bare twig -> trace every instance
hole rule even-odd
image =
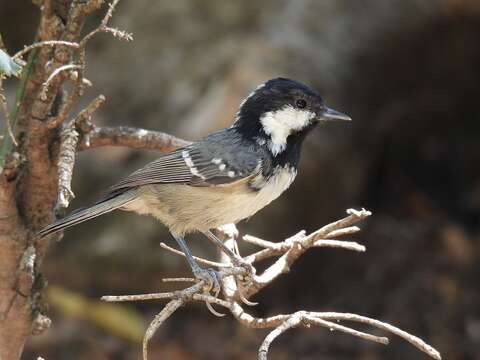
[[[312,247],[322,247],[337,248],[349,250],[359,252],[364,252],[366,251],[366,247],[356,242],[347,241],[331,240],[318,240],[313,243]]]
[[[165,133],[149,130],[127,127],[98,127],[94,126],[88,134],[88,141],[85,138],[80,145],[80,150],[105,146],[123,146],[138,149],[145,149],[158,150],[164,152],[168,152],[181,147],[187,146],[191,143],[181,139]]]
[[[286,317],[288,318],[267,335],[259,349],[258,358],[260,360],[266,360],[271,343],[281,334],[290,329],[301,325],[309,327],[311,325],[315,325],[324,327],[332,331],[334,330],[339,331],[361,338],[365,340],[379,343],[384,345],[388,345],[388,338],[375,336],[364,332],[359,331],[328,321],[308,315],[308,312],[301,311]]]
[[[78,114],[76,118],[69,122],[66,127],[62,130],[58,164],[58,191],[57,208],[67,208],[71,199],[74,198],[74,194],[71,189],[71,183],[79,135],[77,129],[77,125],[89,122],[92,114],[104,101],[105,99],[103,95],[99,95],[83,110]]]
[[[190,289],[189,288],[179,291],[163,293],[142,294],[138,295],[104,296],[100,300],[110,302],[142,301],[153,300],[175,299],[182,297],[184,291]],[[198,292],[194,293],[191,299],[192,300],[200,302],[209,302],[209,303],[225,307],[225,308],[230,309],[232,304],[229,302],[210,295],[201,293],[201,288]]]
[[[80,65],[70,64],[66,64],[68,65],[63,65],[57,68],[51,73],[47,79],[42,85],[42,90],[40,96],[41,98],[45,100],[47,95],[48,87],[53,78],[54,78],[63,71],[67,71],[68,70],[70,71],[74,69],[80,69],[81,67]]]
[[[84,47],[89,40],[99,33],[110,33],[122,40],[129,41],[133,40],[132,34],[116,29],[108,27],[108,23],[112,16],[114,11],[120,0],[114,0],[112,3],[108,4],[109,8],[103,19],[98,27],[89,33],[84,37],[80,43],[80,48]]]
[[[63,130],[61,134],[61,140],[58,165],[58,195],[56,208],[60,209],[68,207],[70,200],[74,198],[74,194],[71,189],[71,182],[75,160],[76,148],[79,135],[76,129],[75,123],[72,119]]]
[[[272,242],[249,235],[244,235],[243,240],[254,245],[265,248],[244,258],[245,261],[249,263],[254,263],[276,256],[283,254],[290,250],[295,243],[299,241],[305,241],[306,236],[304,230],[303,230],[281,242]],[[326,247],[337,248],[360,252],[364,252],[366,247],[355,242],[349,241],[330,240],[331,238],[354,234],[361,230],[355,226],[354,226],[344,228],[335,230],[326,235],[324,239],[317,240],[310,246],[315,247]]]
[[[293,238],[285,242],[290,246],[278,260],[270,266],[259,276],[255,276],[251,285],[245,293],[247,299],[271,283],[282,274],[288,273],[290,268],[297,259],[306,252],[309,248],[314,247],[316,242],[322,239],[329,238],[331,233],[346,228],[350,228],[356,223],[371,215],[371,213],[363,209],[359,211],[349,209],[347,212],[349,216],[325,226],[318,230],[307,236],[302,236],[298,234]],[[261,252],[245,258],[246,261],[250,263],[259,259],[269,257],[269,253],[277,251],[272,249],[266,249]],[[359,244],[354,245],[350,244],[350,246],[344,248],[352,249],[358,251],[364,250]],[[327,245],[333,246],[332,242]],[[338,242],[337,244],[343,244],[343,242]],[[322,245],[322,243],[317,244]]]
[[[19,59],[25,55],[25,54],[34,49],[42,47],[66,46],[77,49],[78,49],[79,45],[78,43],[66,41],[56,40],[46,40],[48,41],[43,41],[35,43],[25,47],[12,56],[13,59]]]
[[[243,236],[243,240],[254,245],[268,249],[279,251],[283,248],[282,243],[276,243],[268,241],[265,240],[251,235],[247,234]]]
[[[147,328],[142,344],[143,360],[148,360],[148,344],[150,340],[158,329],[175,311],[186,303],[186,299],[179,298],[179,299],[172,300],[164,306],[160,313],[156,315],[154,319]]]
[[[365,251],[364,247],[357,243],[331,239],[334,237],[353,234],[360,230],[353,224],[369,216],[370,212],[363,210],[359,211],[349,210],[349,216],[326,226],[308,235],[302,231],[280,243],[276,243],[250,236],[243,237],[246,241],[264,248],[261,252],[269,252],[264,258],[274,256],[280,256],[276,263],[261,275],[246,283],[239,279],[248,273],[245,268],[232,266],[231,258],[221,253],[222,267],[219,267],[219,274],[225,300],[205,293],[201,282],[182,290],[167,293],[102,297],[106,301],[130,301],[164,299],[171,300],[158,315],[150,325],[144,340],[144,360],[147,360],[147,348],[148,342],[160,325],[180,307],[191,301],[198,301],[205,302],[210,309],[212,304],[228,309],[238,322],[249,328],[268,328],[273,329],[266,337],[259,349],[258,358],[262,360],[266,360],[272,343],[278,336],[290,329],[300,326],[310,327],[315,326],[325,327],[331,331],[340,331],[365,340],[387,345],[389,341],[388,338],[374,335],[333,322],[342,320],[363,323],[399,336],[407,341],[436,360],[440,360],[440,353],[420,339],[391,325],[377,320],[354,314],[326,312],[316,312],[300,311],[290,314],[277,315],[265,318],[257,318],[245,312],[240,302],[243,293],[250,296],[272,282],[305,251],[314,247],[331,247],[342,248],[357,251]],[[230,250],[235,251],[238,232],[232,224],[215,230],[217,235]],[[163,244],[161,246],[178,255],[182,254],[178,251]],[[219,265],[218,263],[203,259],[196,259],[210,265]],[[213,314],[221,315],[212,309]],[[252,259],[250,255],[243,259]],[[186,279],[170,279],[174,280],[188,280]]]
[[[294,244],[288,241],[288,239],[279,243],[275,243],[263,240],[246,234],[243,238],[245,241],[260,246],[267,248],[259,251],[245,257],[244,260],[249,263],[259,262],[265,259],[281,255],[291,249]],[[363,252],[366,250],[365,246],[352,241],[326,240],[318,240],[313,243],[312,247],[324,247],[337,248],[359,252]]]
[[[194,282],[197,280],[193,278],[186,278],[182,277],[184,278],[165,278],[161,280],[164,282]]]
[[[176,292],[154,293],[149,294],[129,295],[124,295],[118,296],[110,295],[101,297],[101,300],[109,302],[116,302],[139,301],[156,300],[167,299],[171,299],[178,298],[181,294],[181,292],[177,291]]]
[[[266,360],[269,349],[272,342],[280,335],[289,329],[296,327],[301,324],[302,318],[294,314],[291,316],[267,335],[267,336],[261,345],[259,349],[258,360]]]
[[[103,31],[111,34],[115,37],[121,40],[127,41],[133,41],[133,34],[116,28],[106,27]]]
[[[374,342],[385,345],[389,345],[389,339],[385,337],[381,337],[373,335],[363,332],[344,326],[337,324],[333,322],[327,321],[320,318],[316,318],[311,316],[305,315],[303,320],[306,325],[316,325],[324,327],[332,331],[340,331],[348,334],[353,336],[361,338],[365,340]]]
[[[384,322],[355,314],[330,312],[324,312],[322,313],[311,313],[312,315],[323,319],[332,320],[341,320],[364,323],[375,327],[398,336],[405,340],[420,350],[436,360],[440,360],[441,356],[439,352],[419,338],[404,331],[394,326]]]
[[[108,22],[112,16],[112,14],[119,0],[114,0],[113,3],[109,4],[109,9],[101,22],[99,26],[82,38],[79,43],[74,46],[77,50],[78,58],[75,64],[61,65],[54,71],[44,83],[40,98],[44,100],[46,99],[46,93],[49,83],[61,72],[65,70],[76,70],[76,74],[73,78],[75,79],[75,84],[74,88],[60,108],[60,110],[56,116],[52,119],[50,119],[47,125],[50,129],[58,127],[63,123],[75,104],[79,97],[83,95],[84,87],[89,85],[89,81],[85,81],[84,75],[86,62],[86,48],[89,41],[97,34],[103,32],[108,32],[113,33],[115,37],[123,38],[118,34],[128,34],[119,30],[113,31],[107,27]],[[88,13],[100,4],[98,1],[90,1],[86,6],[88,7],[79,8],[78,11]],[[124,35],[123,40],[131,40],[131,36]]]
[[[194,258],[196,261],[205,265],[217,267],[229,267],[229,265],[227,264],[212,261],[198,257],[194,256]],[[183,252],[173,248],[169,246],[163,242],[161,242],[160,245],[162,248],[176,255],[177,255],[184,257],[186,256]]]
[[[109,8],[101,23],[101,27],[105,27],[107,26],[110,19],[112,18],[115,8],[119,2],[119,0],[114,0],[112,3],[108,4]]]

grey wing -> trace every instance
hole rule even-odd
[[[193,186],[217,186],[231,183],[260,172],[262,161],[254,149],[239,143],[239,139],[222,136],[220,132],[199,142],[165,155],[141,168],[110,188],[109,191],[113,191],[145,185],[163,183],[178,183]]]

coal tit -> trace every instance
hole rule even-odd
[[[232,126],[209,135],[202,140],[163,156],[128,176],[110,188],[107,194],[92,206],[72,213],[41,230],[39,236],[45,236],[116,209],[127,210],[154,216],[166,225],[185,253],[195,274],[199,275],[202,271],[192,258],[183,238],[185,234],[199,231],[221,246],[210,230],[224,224],[237,222],[253,215],[281,195],[292,183],[296,177],[302,143],[309,132],[320,122],[335,120],[352,120],[348,116],[327,107],[319,94],[304,84],[285,78],[277,78],[268,81],[256,88],[241,104]]]

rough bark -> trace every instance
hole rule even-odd
[[[47,79],[52,70],[71,61],[74,49],[65,46],[47,47],[39,47],[30,66],[30,71],[17,113],[16,137],[19,143],[17,148],[12,148],[6,156],[7,160],[0,175],[0,360],[14,360],[20,358],[25,342],[34,328],[37,332],[39,327],[34,324],[36,319],[41,319],[40,292],[43,287],[40,266],[48,246],[48,240],[39,241],[34,237],[35,232],[52,221],[54,217],[53,209],[57,196],[57,174],[55,152],[50,151],[58,138],[58,130],[47,126],[48,121],[56,114],[58,105],[57,97],[66,76],[57,76],[50,82],[48,91],[45,96],[41,96],[42,85]],[[72,2],[65,23],[54,11],[49,1],[37,2],[41,9],[41,17],[37,35],[37,41],[55,40],[78,41],[86,17],[93,11],[99,8],[102,2],[98,0]]]

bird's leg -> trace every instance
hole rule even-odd
[[[251,277],[255,275],[255,271],[254,267],[250,264],[244,261],[242,257],[238,254],[237,254],[224,244],[225,243],[221,240],[214,234],[209,230],[203,233],[210,240],[222,251],[229,257],[233,265],[236,266],[245,268],[247,271],[247,277]]]
[[[184,237],[177,235],[172,234],[178,244],[185,255],[193,274],[198,280],[202,280],[206,282],[214,292],[216,295],[220,290],[220,283],[219,274],[215,270],[210,268],[206,269],[201,268],[193,257],[193,256],[185,241]]]

